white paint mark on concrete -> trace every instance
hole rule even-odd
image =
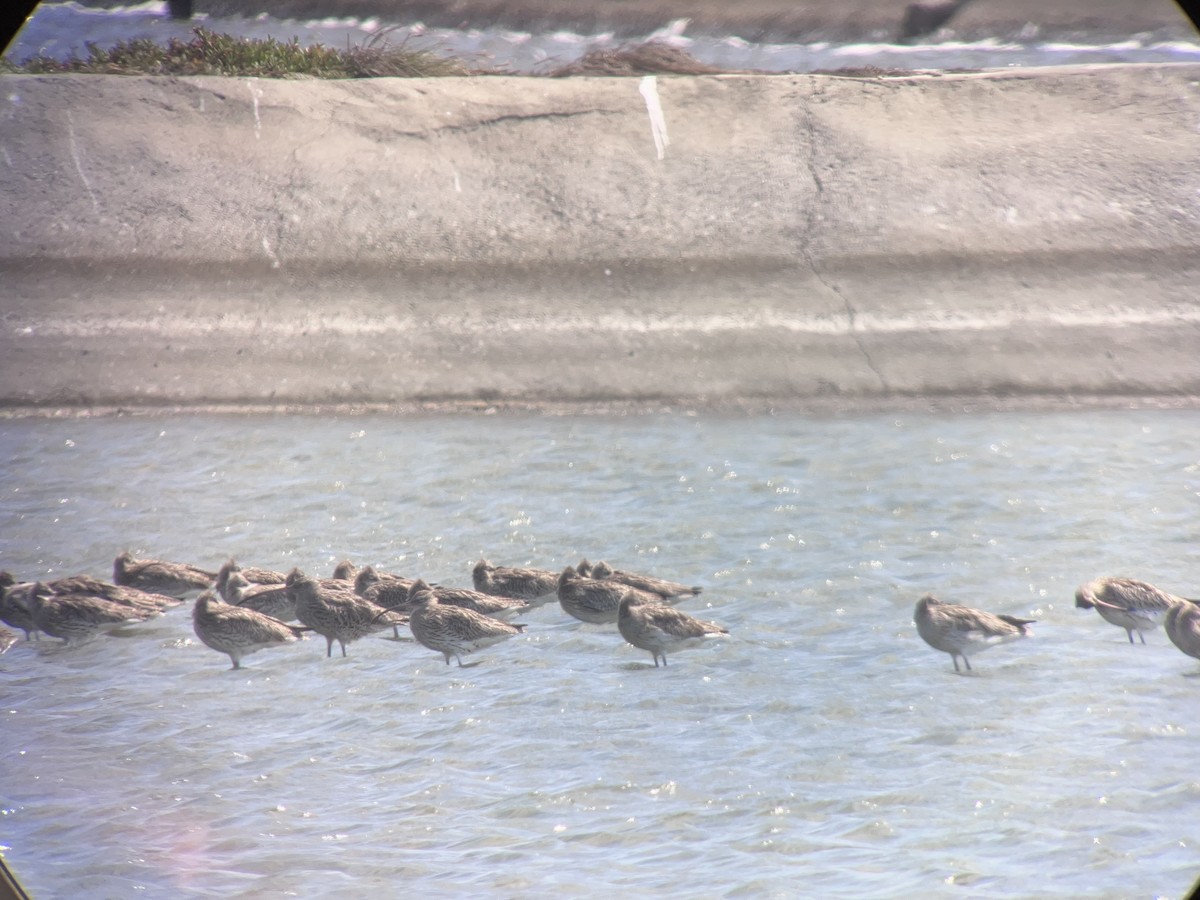
[[[69,144],[72,157],[78,174],[87,192],[97,216],[100,216],[100,207],[96,196],[83,169],[75,134],[73,119],[71,111],[67,110]]]
[[[273,268],[280,268],[281,263],[271,246],[267,236],[262,236],[262,245],[265,252],[269,259],[271,260]]]
[[[255,123],[255,132],[256,140],[261,139],[261,122],[259,106],[259,100],[263,94],[262,90],[257,83],[257,79],[249,79],[247,86],[250,92],[253,104],[253,111]]]
[[[645,100],[658,159],[664,159],[665,149],[669,144],[666,123],[657,89],[657,76],[649,75],[642,78],[639,85],[639,90]]]

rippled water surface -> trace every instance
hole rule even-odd
[[[1155,632],[1143,647],[1072,602],[1077,582],[1119,572],[1192,596],[1200,592],[1195,550],[1200,509],[1200,419],[1192,412],[829,417],[792,416],[185,418],[0,421],[0,563],[23,579],[86,572],[107,576],[120,549],[218,567],[224,559],[327,575],[341,557],[465,586],[476,558],[557,569],[584,556],[704,585],[703,596],[681,607],[729,626],[731,641],[674,655],[662,670],[608,627],[579,625],[553,604],[527,615],[528,634],[477,654],[462,670],[412,642],[379,635],[351,645],[349,658],[326,659],[321,639],[254,654],[237,673],[193,637],[187,605],[146,626],[76,648],[21,642],[0,657],[0,844],[34,896],[598,896],[620,890],[659,896],[1182,896],[1200,868],[1200,666]],[[1034,638],[980,655],[970,678],[916,637],[910,611],[923,591],[996,611],[1040,618]]]
[[[734,35],[713,35],[696,31],[687,18],[665,23],[661,29],[629,41],[610,33],[582,34],[566,31],[536,33],[496,27],[463,29],[426,27],[423,23],[382,21],[376,18],[277,19],[265,14],[221,18],[201,13],[191,20],[173,20],[166,15],[167,3],[150,0],[107,10],[69,2],[41,2],[7,52],[14,61],[41,55],[64,59],[72,55],[88,57],[90,44],[106,50],[121,41],[150,40],[163,46],[171,39],[190,41],[194,27],[250,39],[295,40],[304,45],[319,43],[336,48],[366,45],[403,46],[460,58],[477,67],[516,73],[544,73],[573,62],[592,50],[608,50],[645,39],[667,42],[704,63],[728,69],[773,72],[807,71],[871,66],[906,69],[969,69],[1109,63],[1200,62],[1200,41],[1181,12],[1176,27],[1132,34],[1100,32],[1086,27],[1064,33],[1045,34],[1035,22],[1019,30],[965,41],[946,29],[911,45],[895,43],[894,29],[881,29],[862,42],[844,43],[819,39],[786,43],[755,43]],[[897,25],[904,5],[897,2]]]

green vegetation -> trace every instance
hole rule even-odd
[[[107,50],[88,43],[88,55],[60,60],[42,55],[17,62],[0,56],[0,73],[41,74],[80,73],[118,75],[207,75],[278,78],[301,76],[330,79],[385,77],[436,77],[505,73],[477,67],[425,50],[369,45],[337,50],[318,44],[303,46],[296,40],[281,42],[273,38],[242,39],[196,27],[190,41],[171,39],[165,47],[146,39],[121,42]],[[542,73],[554,77],[574,75],[625,76],[659,73],[692,75],[709,74],[727,71],[702,64],[683,51],[654,41],[606,50],[593,50],[577,61]]]
[[[33,57],[15,64],[5,59],[0,71],[30,74],[79,73],[121,75],[208,75],[274,77],[305,76],[334,79],[395,76],[402,77],[429,77],[467,75],[473,71],[459,61],[440,57],[430,51],[368,46],[337,50],[317,44],[306,47],[295,41],[281,42],[271,38],[255,40],[237,38],[196,28],[190,41],[171,39],[165,47],[148,40],[122,42],[107,50],[88,44],[88,56],[58,60],[43,56]]]
[[[107,51],[89,43],[87,56],[59,60],[41,55],[18,62],[0,56],[0,73],[44,74],[77,73],[119,75],[207,75],[278,78],[301,76],[330,79],[385,77],[437,77],[505,73],[496,70],[470,66],[458,60],[439,56],[434,51],[370,45],[338,50],[318,44],[304,47],[296,40],[281,42],[275,39],[242,39],[197,27],[190,41],[171,39],[164,47],[146,39],[121,42]],[[631,76],[647,74],[705,75],[731,71],[702,64],[685,52],[654,40],[613,49],[593,50],[577,61],[540,73],[549,76]],[[913,74],[906,71],[864,67],[813,72],[865,79]]]

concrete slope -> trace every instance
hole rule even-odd
[[[482,78],[335,82],[73,76],[0,78],[0,405],[322,404],[327,403],[666,401],[729,403],[875,402],[942,395],[1111,398],[1200,396],[1200,66],[1107,67],[872,79],[807,76],[598,79]]]

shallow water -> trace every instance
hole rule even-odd
[[[476,558],[557,569],[584,556],[704,585],[703,596],[681,607],[730,627],[730,641],[674,655],[664,670],[605,627],[579,625],[553,604],[527,615],[528,634],[479,653],[461,670],[411,642],[369,637],[330,661],[319,639],[250,656],[239,673],[193,637],[188,605],[127,634],[68,649],[22,641],[0,657],[0,840],[6,857],[36,897],[395,895],[593,896],[620,888],[655,896],[962,896],[1181,896],[1196,875],[1200,829],[1196,730],[1200,667],[1155,632],[1144,647],[1072,602],[1077,582],[1119,572],[1195,596],[1200,421],[1194,413],[1145,411],[942,416],[782,417],[196,417],[0,421],[0,564],[24,579],[84,571],[107,576],[120,549],[218,567],[223,560],[327,574],[341,557],[465,586]],[[1040,618],[1035,637],[982,655],[968,678],[916,637],[910,610],[922,591],[996,611]]]
[[[73,2],[41,3],[6,53],[14,61],[41,54],[53,57],[88,56],[88,43],[106,49],[121,41],[148,39],[163,45],[170,39],[190,40],[195,27],[246,38],[317,43],[336,48],[373,44],[429,50],[487,69],[498,69],[516,74],[548,72],[575,61],[591,50],[611,49],[646,39],[668,42],[706,64],[736,70],[791,72],[867,67],[911,69],[973,69],[1106,63],[1200,62],[1200,41],[1181,12],[1178,27],[1134,34],[1087,31],[1047,34],[1031,22],[1015,33],[962,41],[951,31],[943,31],[915,44],[897,44],[885,29],[864,42],[842,43],[823,40],[786,43],[757,43],[732,35],[697,33],[686,19],[666,23],[658,30],[630,41],[610,33],[580,34],[568,31],[537,33],[501,28],[458,29],[429,27],[415,22],[388,22],[375,18],[333,18],[282,21],[265,14],[243,17],[221,17],[199,14],[189,22],[169,19],[165,2],[153,1],[104,10]]]

